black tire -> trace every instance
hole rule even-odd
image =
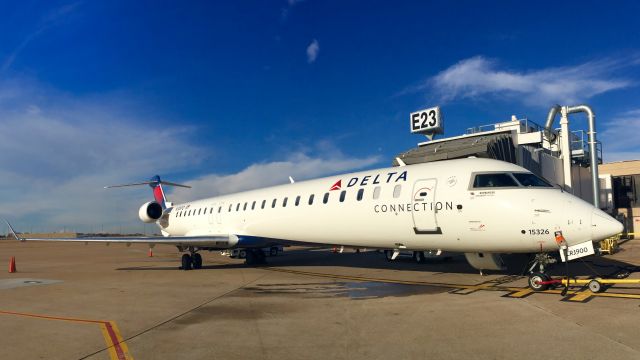
[[[417,263],[422,263],[425,261],[425,257],[424,252],[420,251],[415,251],[413,255],[414,259]]]
[[[202,258],[200,254],[199,253],[195,253],[192,257],[192,261],[193,269],[201,269],[202,267]]]
[[[278,248],[276,247],[271,247],[270,250],[270,256],[277,256],[278,252]]]
[[[386,256],[387,261],[393,261],[392,257],[393,253],[391,250],[384,250],[385,258]]]
[[[603,287],[601,283],[598,281],[594,279],[595,280],[591,280],[588,284],[589,289],[594,293],[598,293],[603,291]]]
[[[539,284],[539,282],[543,281],[547,281],[550,279],[546,274],[540,273],[532,273],[531,275],[530,273],[528,280],[528,284],[531,289],[535,291],[543,291],[548,289],[549,285],[550,284]]]
[[[247,255],[247,251],[245,249],[238,251],[238,256],[236,256],[240,259],[245,259]]]
[[[191,270],[192,266],[192,260],[190,255],[188,254],[183,254],[181,260],[182,264],[181,269],[186,271],[187,270]]]
[[[257,264],[259,259],[258,258],[257,254],[251,249],[246,250],[245,263],[247,265],[255,265]]]

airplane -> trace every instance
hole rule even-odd
[[[265,255],[261,249],[272,245],[321,244],[360,248],[448,252],[464,253],[470,264],[478,270],[503,270],[500,253],[535,253],[540,269],[537,273],[530,269],[530,286],[549,279],[544,267],[556,261],[549,254],[559,250],[553,233],[561,230],[568,246],[590,241],[596,242],[622,232],[622,224],[601,210],[553,185],[522,167],[498,160],[471,157],[467,158],[409,165],[362,171],[304,181],[295,181],[282,185],[209,198],[173,205],[165,197],[163,186],[186,186],[161,180],[158,175],[146,182],[113,186],[150,185],[155,199],[144,204],[139,208],[139,218],[146,223],[157,223],[163,236],[140,237],[23,238],[7,223],[14,238],[23,241],[57,241],[164,244],[173,245],[182,253],[181,268],[185,270],[202,268],[202,258],[198,251],[246,248],[246,263],[252,265],[265,262]]]

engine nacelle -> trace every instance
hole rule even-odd
[[[162,217],[163,211],[162,206],[158,203],[154,201],[150,201],[142,205],[139,210],[139,217],[143,222],[148,223],[152,223],[156,221]]]

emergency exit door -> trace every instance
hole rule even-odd
[[[416,234],[441,234],[442,232],[437,223],[436,191],[437,179],[433,178],[434,179],[422,179],[415,182],[413,187],[412,202],[412,213],[414,225],[414,230]]]

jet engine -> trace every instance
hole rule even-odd
[[[150,201],[142,205],[139,210],[139,217],[143,222],[148,223],[152,223],[156,221],[162,217],[163,211],[162,206],[158,203],[154,201]]]

